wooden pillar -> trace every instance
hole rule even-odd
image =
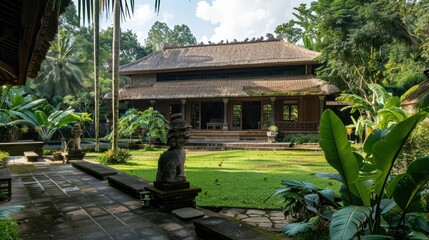
[[[271,100],[271,125],[275,125],[275,103],[276,97],[272,97],[270,98]]]
[[[228,122],[227,117],[228,107],[227,109],[228,103],[229,98],[228,100],[228,98],[224,98],[223,100],[224,106],[224,115],[223,126],[222,130],[229,130],[228,127]]]
[[[324,106],[325,96],[319,96],[320,104],[320,119],[322,114],[323,114],[324,110]]]
[[[185,107],[186,101],[187,100],[183,99],[181,101],[181,113],[184,121],[185,119],[186,121],[185,112]]]

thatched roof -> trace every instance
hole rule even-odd
[[[401,104],[402,106],[406,106],[415,105],[419,99],[423,97],[425,95],[429,94],[429,69],[423,71],[427,78],[426,80],[418,84],[419,85],[417,89],[411,93],[403,100]]]
[[[153,99],[181,99],[204,98],[242,97],[273,96],[287,96],[310,95],[327,95],[339,93],[339,89],[333,85],[309,75],[303,76],[294,76],[270,78],[238,79],[212,79],[194,80],[172,81],[158,81],[151,84],[136,84],[126,86],[120,90],[119,95],[120,100]],[[105,96],[105,99],[111,99],[111,92]]]
[[[312,64],[319,63],[313,59],[319,55],[319,53],[279,40],[271,40],[267,41],[243,42],[223,44],[201,45],[171,48],[167,48],[162,51],[154,53],[132,63],[120,67],[120,75],[130,75],[143,73],[160,72],[186,71],[202,69],[208,69],[231,68],[249,66],[267,66],[291,64]]]
[[[429,79],[418,84],[419,86],[415,91],[410,94],[402,101],[401,105],[404,106],[415,105],[420,98],[424,95],[429,94]]]
[[[54,37],[57,31],[58,21],[58,12],[53,9],[53,3],[58,0],[2,0],[0,3],[0,85],[9,84],[24,84],[27,77],[36,77],[40,68],[40,66],[50,46],[50,42]],[[72,1],[69,0],[61,0],[60,12],[64,11],[65,7]]]

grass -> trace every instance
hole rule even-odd
[[[264,203],[265,199],[272,195],[277,189],[282,187],[281,180],[293,180],[310,182],[321,188],[330,187],[338,191],[339,184],[310,175],[316,172],[335,172],[324,160],[323,152],[315,151],[251,151],[247,150],[225,151],[193,151],[187,150],[187,157],[185,165],[185,171],[189,182],[202,188],[202,192],[197,196],[197,205],[202,206],[218,207],[222,206],[258,208],[281,208],[280,197],[271,199]],[[152,181],[155,179],[157,168],[157,159],[164,149],[158,149],[154,151],[130,151],[134,158],[125,164],[112,166],[120,171]]]

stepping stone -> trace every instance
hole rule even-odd
[[[186,220],[191,220],[203,217],[205,215],[203,212],[196,209],[189,207],[185,207],[187,208],[183,208],[177,209],[172,211],[172,213],[181,219]]]
[[[105,165],[92,163],[87,161],[79,160],[77,160],[72,162],[72,166],[81,170],[99,179],[104,180],[109,176],[118,174],[118,171]]]
[[[254,240],[264,240],[273,239],[273,237],[262,233],[251,228],[243,224],[233,222],[222,218],[216,217],[210,217],[208,218],[203,218],[194,220],[195,230],[198,236],[204,239],[212,239],[235,240],[251,239]]]

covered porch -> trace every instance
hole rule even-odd
[[[231,79],[214,79],[167,81],[155,81],[150,84],[142,83],[130,84],[120,90],[120,98],[123,103],[123,112],[130,108],[145,109],[152,107],[164,115],[168,119],[173,113],[182,113],[185,119],[192,127],[193,131],[243,131],[266,132],[270,125],[275,125],[283,132],[295,131],[300,132],[317,132],[321,114],[325,108],[326,100],[333,99],[339,90],[334,86],[311,75],[302,75],[300,76],[288,76],[271,78]],[[104,98],[108,99],[112,97],[108,95]]]

